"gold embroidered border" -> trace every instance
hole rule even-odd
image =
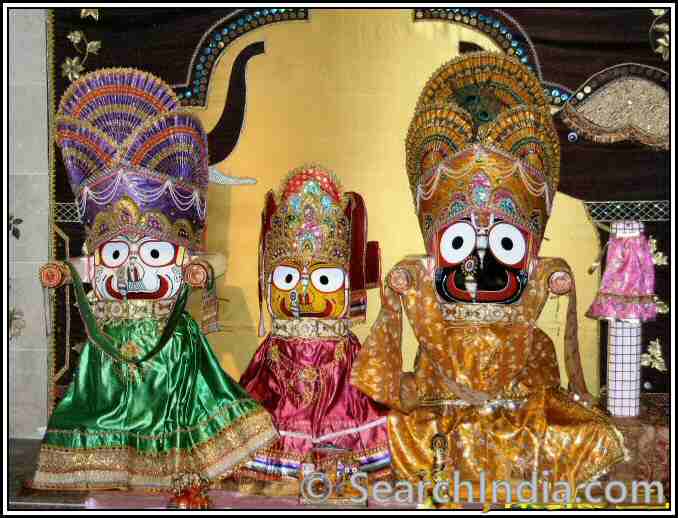
[[[175,303],[175,298],[170,299],[156,300],[129,300],[125,301],[109,300],[99,300],[92,304],[92,309],[97,320],[101,323],[105,324],[113,321],[126,320],[140,320],[148,318],[152,318],[158,320],[164,320],[168,318],[172,311]]]
[[[600,302],[609,301],[633,304],[654,304],[655,302],[654,296],[650,295],[640,296],[627,296],[610,293],[600,292],[596,298],[596,302]]]
[[[306,457],[298,453],[280,450],[274,443],[272,446],[262,449],[257,452],[257,456],[266,457],[296,461],[300,463],[304,462]],[[375,456],[391,452],[389,451],[388,441],[387,441],[371,448],[345,454],[341,455],[336,455],[335,458],[346,458],[357,459]]]
[[[523,306],[512,306],[496,304],[452,304],[441,303],[440,306],[445,320],[450,321],[456,321],[466,325],[470,323],[497,323],[501,322],[510,323],[516,322],[525,323],[526,321],[524,314],[525,312]]]
[[[350,331],[350,322],[342,319],[299,318],[290,320],[280,319],[272,319],[272,334],[284,338],[340,338],[346,336]]]
[[[198,472],[212,478],[233,472],[245,462],[254,451],[267,446],[279,437],[266,411],[261,410],[254,414],[243,417],[211,439],[186,451],[174,449],[157,455],[141,455],[135,448],[102,448],[87,450],[53,448],[43,444],[39,458],[38,467],[32,487],[38,489],[60,489],[76,487],[115,487],[146,486],[168,487],[178,472]]]
[[[668,150],[670,141],[668,137],[661,136],[650,134],[632,125],[627,125],[620,128],[607,128],[599,125],[589,120],[578,112],[578,111],[568,103],[560,113],[560,117],[567,127],[571,129],[579,132],[588,139],[596,143],[605,144],[627,141],[638,142],[650,147],[664,150]]]

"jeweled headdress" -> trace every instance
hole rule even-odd
[[[287,258],[293,258],[305,263],[322,261],[336,263],[348,269],[350,256],[350,241],[351,235],[349,221],[345,211],[350,199],[343,199],[339,182],[333,174],[317,166],[294,169],[284,181],[276,204],[277,208],[270,221],[270,229],[266,234],[264,254],[264,267],[266,274],[270,273],[275,265],[279,264]]]
[[[87,245],[90,250],[119,233],[135,233],[150,235],[194,249],[202,248],[206,213],[208,172],[207,137],[198,119],[181,108],[172,89],[152,74],[129,68],[116,68],[95,71],[74,82],[62,97],[56,120],[56,137],[83,222],[87,229]]]
[[[427,82],[419,99],[406,141],[406,164],[409,181],[425,242],[430,251],[431,239],[437,230],[452,220],[485,210],[502,213],[503,218],[529,231],[541,241],[559,179],[560,155],[558,136],[550,116],[549,105],[539,81],[526,66],[513,58],[498,53],[480,52],[455,59],[440,67]]]
[[[294,260],[303,264],[310,264],[314,262],[327,262],[341,265],[349,274],[351,298],[349,313],[350,318],[364,318],[366,307],[366,290],[377,286],[381,276],[378,242],[367,242],[367,213],[363,199],[359,194],[352,192],[343,193],[337,177],[320,165],[301,166],[291,171],[283,182],[278,195],[271,191],[267,194],[265,207],[262,216],[262,224],[260,240],[260,302],[263,302],[264,287],[274,268],[287,260]]]

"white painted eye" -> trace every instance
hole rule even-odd
[[[476,243],[476,232],[472,225],[466,222],[457,222],[446,229],[440,240],[439,246],[440,254],[445,261],[451,264],[455,264],[459,263],[469,256],[475,247]]]
[[[286,291],[290,290],[296,286],[300,278],[300,272],[295,268],[287,266],[279,266],[275,268],[272,277],[273,284],[279,289]]]
[[[129,248],[128,244],[122,241],[110,241],[103,244],[100,249],[101,260],[104,265],[109,268],[116,268],[125,263],[129,255]]]
[[[344,270],[340,268],[318,268],[312,272],[310,278],[313,286],[321,292],[328,293],[334,292],[342,288],[344,284],[345,274]]]
[[[155,267],[165,266],[174,261],[176,249],[174,244],[166,241],[147,241],[140,245],[138,254],[141,260],[148,266]]]
[[[506,223],[498,223],[490,230],[488,238],[490,250],[497,260],[506,265],[515,265],[522,261],[526,255],[527,247],[526,241],[524,236],[517,227]]]

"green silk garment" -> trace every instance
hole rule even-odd
[[[128,488],[167,488],[178,474],[189,472],[212,478],[229,474],[252,454],[278,437],[270,417],[254,399],[222,370],[206,338],[193,318],[178,303],[169,318],[157,317],[166,301],[98,301],[93,309],[98,322],[104,317],[108,320],[100,328],[117,350],[116,356],[92,339],[92,329],[88,328],[90,338],[82,351],[79,367],[65,396],[51,415],[41,449],[33,487],[51,489]],[[158,349],[164,328],[175,326],[168,340]],[[149,358],[138,363],[127,361],[145,357]],[[123,318],[110,316],[122,312]]]

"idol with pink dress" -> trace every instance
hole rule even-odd
[[[350,329],[352,324],[365,321],[368,289],[380,285],[379,243],[367,241],[367,214],[362,196],[352,192],[343,193],[335,176],[319,166],[297,168],[286,178],[278,194],[268,192],[263,213],[259,255],[260,335],[265,334],[263,313],[265,304],[271,316],[271,331],[259,348],[240,381],[241,385],[272,414],[280,435],[277,442],[256,454],[238,474],[239,490],[267,494],[299,494],[299,482],[305,471],[322,471],[332,478],[344,479],[358,471],[364,472],[370,480],[391,473],[385,409],[351,386],[349,377],[361,344]]]

